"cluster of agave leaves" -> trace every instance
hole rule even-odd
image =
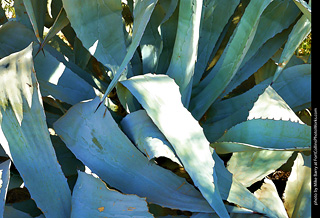
[[[121,0],[40,0],[14,0],[16,19],[8,21],[0,8],[0,141],[3,150],[1,156],[9,158],[1,164],[0,216],[9,217],[165,217],[161,207],[184,211],[193,217],[311,217],[311,129],[295,114],[311,105],[310,88],[311,78],[310,59],[303,61],[295,56],[295,50],[310,32],[311,5],[302,0],[228,0],[153,0],[129,0],[121,4]],[[283,196],[279,196],[276,186],[267,176],[282,166],[286,166],[290,157],[294,160]],[[20,186],[22,181],[37,206],[22,202],[10,204],[5,202],[8,191]],[[191,180],[190,182],[158,164],[159,158],[165,158],[173,164],[184,168]],[[263,179],[261,188],[252,193],[247,188]],[[61,29],[69,45],[56,36]],[[226,154],[233,154],[226,163],[220,158]],[[45,25],[51,28],[45,38],[43,34]],[[160,206],[157,213],[151,209],[151,204]],[[134,25],[126,25],[130,19]],[[14,173],[13,166],[19,171]],[[38,207],[38,212],[31,211]]]

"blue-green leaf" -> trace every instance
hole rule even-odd
[[[198,49],[198,44],[200,28],[200,23],[203,0],[186,0],[184,1],[180,1],[179,10],[178,27],[174,46],[170,64],[166,74],[172,78],[173,78],[180,88],[182,99],[183,104],[187,107],[189,104],[191,94],[192,82],[197,55]]]
[[[50,95],[59,100],[72,104],[79,103],[77,102],[95,97],[94,88],[81,78],[70,69],[69,66],[59,60],[51,54],[51,49],[58,53],[59,58],[64,58],[63,55],[48,45],[44,48],[45,56],[41,51],[34,60],[34,67],[37,74],[37,79],[40,84],[40,88],[42,95],[46,96]],[[21,50],[30,44],[35,38],[31,30],[30,30],[23,25],[17,22],[9,22],[0,27],[0,58]],[[39,46],[35,46],[36,50]],[[48,48],[50,52],[46,52]]]
[[[263,94],[258,99],[254,104],[253,108],[249,112],[248,118],[249,120],[239,124],[227,131],[217,142],[235,142],[267,147],[269,146],[275,148],[283,144],[290,148],[299,147],[310,148],[310,137],[311,131],[309,126],[303,124],[297,116],[276,92],[269,86]],[[237,180],[246,186],[249,186],[255,182],[260,180],[265,176],[277,169],[288,160],[288,158],[292,155],[293,151],[276,151],[264,150],[262,151],[256,151],[238,152],[234,153],[228,163],[228,170],[233,173]],[[291,128],[294,134],[291,136]],[[297,144],[289,145],[290,142]],[[286,136],[292,137],[293,138],[286,138]],[[237,134],[241,132],[243,134]]]
[[[272,86],[277,92],[295,112],[299,111],[311,106],[311,64],[303,64],[299,65],[296,65],[285,69],[274,83]]]
[[[178,4],[178,0],[166,0],[157,3],[147,26],[141,39],[140,45],[141,51],[141,57],[143,64],[143,73],[152,73],[156,72],[160,55],[162,50],[163,44],[161,36],[159,30],[160,25],[171,16]]]
[[[61,30],[70,23],[68,19],[65,11],[62,7],[54,23],[47,34],[44,40],[42,41],[39,49],[42,49],[47,42],[51,39]]]
[[[221,192],[221,197],[229,202],[239,205],[241,207],[246,208],[259,213],[266,214],[271,217],[275,217],[272,211],[261,202],[245,187],[225,168],[224,163],[214,151],[212,156],[215,161],[218,180],[218,185]],[[227,208],[229,212],[237,212],[233,210],[230,211],[227,206]],[[238,197],[241,196],[241,198]]]
[[[192,113],[194,117],[198,120],[203,116],[205,112],[215,100],[216,100],[226,87],[237,71],[251,44],[256,32],[259,22],[261,14],[271,1],[272,0],[266,0],[262,1],[251,1],[247,7],[244,14],[224,52],[224,55],[222,55],[223,61],[221,66],[218,71],[214,77],[206,87],[196,96],[191,100],[190,107]]]
[[[126,68],[129,62],[132,58],[136,50],[140,43],[143,34],[151,15],[154,8],[156,4],[157,0],[147,0],[143,1],[141,0],[137,0],[139,1],[135,1],[133,14],[134,16],[133,30],[132,37],[132,41],[123,60],[121,64],[115,73],[114,77],[108,87],[103,97],[101,102],[105,100],[105,99],[116,85],[125,71]]]
[[[103,64],[111,70],[114,76],[116,71],[119,67],[126,54],[126,48],[123,30],[122,15],[121,16],[122,9],[120,0],[92,0],[88,1],[76,0],[63,0],[63,5],[69,20],[79,39],[81,40],[84,47]]]
[[[296,123],[289,121],[261,119],[257,119],[255,120],[249,120],[245,122],[241,123],[230,129],[215,143],[212,144],[213,147],[218,147],[217,150],[218,154],[220,149],[225,153],[226,151],[230,152],[245,151],[252,151],[264,149],[269,150],[302,150],[311,150],[311,143],[310,139],[311,133],[311,128],[305,124]]]
[[[273,83],[277,79],[287,64],[289,62],[295,51],[308,34],[311,32],[311,23],[308,19],[306,15],[303,15],[298,21],[293,28],[286,43],[283,51],[280,58],[279,63],[277,63],[278,67],[273,78]]]
[[[180,161],[178,159],[175,154],[171,144],[167,140],[165,137],[155,125],[144,110],[139,110],[128,115],[121,121],[121,125],[124,132],[136,145],[139,149],[142,152],[146,155],[149,160],[159,157],[164,157],[168,158],[177,163],[181,165]]]
[[[310,22],[311,22],[311,2],[310,0],[308,5],[306,2],[307,1],[301,0],[293,0],[294,2],[303,13],[305,15],[306,15]]]
[[[195,65],[195,70],[193,78],[193,84],[195,85],[199,83],[202,76],[207,66],[211,54],[218,41],[219,37],[239,3],[239,0],[228,1],[227,5],[224,0],[212,0],[210,1],[204,1],[203,4],[202,15],[200,27],[200,32],[198,48],[197,61]]]
[[[215,164],[210,152],[209,143],[206,138],[200,125],[192,116],[190,112],[182,105],[179,88],[173,80],[167,76],[146,74],[142,76],[137,76],[121,82],[136,98],[145,109],[152,120],[171,144],[186,170],[192,178],[194,183],[200,190],[202,194],[207,200],[212,207],[220,216],[229,217],[221,198],[217,184],[217,179],[214,166]]]
[[[35,35],[40,45],[43,35],[44,24],[44,20],[46,11],[46,1],[44,0],[23,0],[24,5],[31,22]]]
[[[4,212],[5,208],[5,202],[8,188],[10,177],[10,171],[11,161],[9,160],[6,161],[0,164],[0,216],[2,216]]]
[[[71,218],[86,217],[113,217],[117,218],[128,217],[144,217],[154,217],[148,212],[148,208],[146,200],[137,196],[133,195],[126,195],[114,190],[109,189],[104,182],[99,179],[78,170],[78,178],[75,186],[73,190],[72,201],[72,209]]]
[[[71,194],[65,177],[57,160],[50,138],[41,99],[38,83],[35,77],[33,66],[32,53],[32,45],[29,46],[20,52],[11,55],[0,60],[0,94],[0,142],[6,152],[20,173],[32,197],[43,212],[46,217],[69,217],[71,208]]]
[[[184,179],[165,169],[149,161],[131,142],[119,128],[106,107],[102,106],[94,113],[96,107],[99,102],[99,97],[94,100],[80,103],[74,106],[61,118],[54,124],[54,129],[74,154],[80,160],[109,185],[127,194],[135,194],[141,197],[146,197],[148,202],[152,202],[167,207],[190,211],[212,211],[212,209],[199,192]]]

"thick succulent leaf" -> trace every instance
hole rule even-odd
[[[265,0],[263,1],[251,1],[247,7],[244,14],[224,52],[221,58],[223,58],[223,61],[218,71],[214,77],[204,89],[196,96],[192,100],[190,104],[190,108],[194,117],[199,120],[203,116],[205,112],[210,106],[219,96],[223,91],[229,83],[239,68],[241,63],[249,48],[255,35],[260,18],[261,14],[271,1],[272,0]]]
[[[0,164],[0,214],[1,218],[4,212],[5,208],[6,194],[7,196],[7,194],[10,177],[10,171],[11,161],[9,160],[6,161]]]
[[[76,74],[69,68],[63,63],[59,61],[48,52],[47,51],[45,56],[41,51],[34,60],[35,64],[35,70],[37,74],[40,85],[40,89],[44,96],[48,96],[50,95],[57,99],[70,104],[73,105],[83,100],[92,99],[95,95],[94,88]],[[43,50],[46,51],[46,49]]]
[[[27,13],[29,17],[36,37],[40,45],[43,35],[44,24],[44,20],[46,11],[46,1],[44,0],[23,0],[24,5]]]
[[[256,34],[251,45],[249,50],[246,55],[243,61],[242,66],[255,54],[266,41],[290,26],[297,18],[300,13],[299,9],[295,5],[292,0],[273,0],[263,12],[260,19]]]
[[[246,80],[252,75],[264,66],[286,41],[290,32],[291,28],[288,28],[267,41],[264,45],[262,45],[256,53],[252,56],[250,60],[247,61],[245,65],[241,67],[232,79],[228,85],[225,90],[225,92],[220,95],[221,98],[228,94]],[[271,82],[270,80],[269,85]]]
[[[304,64],[300,65],[297,65],[287,68],[282,72],[278,78],[273,84],[272,86],[277,92],[295,112],[299,111],[311,106],[311,64]]]
[[[256,145],[259,149],[276,150],[311,150],[311,142],[310,138],[311,134],[311,127],[305,124],[302,124],[289,121],[278,120],[258,119],[254,119],[239,124],[233,127],[226,132],[221,138],[217,140],[218,146],[223,147],[223,145],[232,146],[229,142],[237,142],[245,144],[250,148],[254,148]],[[236,150],[236,143],[232,145],[234,145]],[[222,141],[222,144],[218,143]],[[213,145],[215,148],[215,143]]]
[[[122,15],[121,16],[122,9],[120,0],[93,0],[89,1],[75,0],[63,0],[63,5],[69,20],[79,39],[81,40],[84,47],[103,64],[111,70],[114,76],[115,72],[119,67],[126,54],[126,48],[123,30]]]
[[[292,155],[294,151],[274,151],[262,150],[264,151],[246,152],[240,152],[234,153],[228,163],[227,169],[231,172],[238,181],[246,187],[250,186],[254,183],[261,180],[266,176],[273,172],[284,164]]]
[[[105,107],[101,107],[94,113],[96,107],[99,102],[99,97],[92,101],[84,102],[78,104],[74,106],[61,118],[54,124],[54,129],[74,154],[80,160],[109,185],[127,194],[136,194],[141,197],[146,197],[148,201],[167,207],[191,211],[212,211],[212,209],[199,192],[184,179],[167,170],[149,162],[147,158],[135,147],[123,132],[119,129],[118,125],[113,119],[110,113]]]
[[[156,4],[157,0],[149,0],[141,1],[143,0],[139,0],[134,2],[135,3],[133,12],[134,20],[133,26],[132,41],[122,62],[120,66],[115,73],[114,77],[108,87],[105,93],[101,102],[109,95],[112,90],[116,85],[125,71],[126,68],[129,62],[132,58],[136,50],[140,43],[143,34],[151,15]]]
[[[78,178],[75,186],[73,190],[72,201],[72,210],[71,217],[77,218],[80,217],[113,217],[117,218],[128,217],[154,217],[148,212],[148,208],[146,200],[137,196],[133,195],[126,195],[114,190],[109,189],[104,182],[99,179],[80,171],[78,173]]]
[[[39,50],[43,48],[45,44],[47,44],[49,40],[53,38],[56,34],[66,26],[69,24],[69,20],[68,19],[65,11],[62,7],[54,23],[47,34],[45,38],[41,43]]]
[[[169,19],[169,18],[173,13],[178,4],[178,0],[166,0],[157,3],[145,30],[140,43],[141,53],[141,57],[143,64],[143,73],[152,73],[156,72],[160,55],[162,50],[163,44],[161,36],[159,30],[160,25],[164,22]]]
[[[260,201],[246,188],[225,168],[224,163],[214,151],[212,156],[215,161],[218,180],[218,184],[221,195],[223,199],[247,209],[264,214],[266,214],[271,217],[276,217],[274,213]],[[228,211],[233,213],[240,212],[233,209],[231,210],[227,207]],[[241,198],[238,197],[241,196]],[[244,212],[246,211],[241,211]]]
[[[235,9],[239,4],[239,0],[228,1],[228,4],[225,4],[225,1],[219,0],[207,1],[205,0],[203,3],[202,15],[200,27],[200,38],[198,46],[198,50],[197,59],[195,66],[195,70],[193,78],[193,83],[194,85],[199,83],[202,76],[206,68],[209,61],[210,56],[218,40],[221,33],[225,27],[233,13]]]
[[[249,144],[237,142],[216,142],[211,144],[211,146],[215,148],[216,152],[219,154],[224,154],[238,152],[245,152],[252,151],[250,152],[257,151],[265,150],[278,151],[310,151],[311,147],[310,146],[300,147],[288,146],[279,148],[275,148],[270,146],[264,145],[266,146],[257,146]]]
[[[0,60],[0,66],[1,72],[0,77],[0,142],[6,152],[9,156],[20,173],[32,197],[47,217],[69,217],[71,208],[71,194],[65,177],[57,160],[50,138],[44,112],[42,105],[38,84],[35,77],[32,58],[32,44],[20,52],[11,55]]]
[[[145,109],[152,120],[171,144],[184,167],[191,177],[194,183],[200,190],[202,194],[219,216],[227,217],[229,216],[223,203],[217,185],[217,179],[214,167],[214,161],[211,155],[208,142],[199,123],[194,119],[189,111],[182,105],[179,88],[173,80],[167,76],[163,75],[155,75],[147,74],[142,76],[137,76],[121,82],[136,98]]]
[[[273,78],[273,81],[277,81],[276,80],[279,76],[290,60],[293,55],[295,51],[308,34],[311,32],[311,23],[308,19],[306,15],[303,15],[298,21],[293,28],[286,43],[278,64],[278,67]]]
[[[12,206],[5,206],[5,208],[3,216],[5,218],[32,218],[32,216],[26,213],[16,209]]]
[[[161,35],[162,40],[163,44],[161,54],[160,54],[156,73],[159,74],[164,74],[166,73],[169,66],[172,54],[176,36],[176,34],[178,23],[179,7],[176,7],[175,11],[174,12],[170,18],[160,25]]]
[[[169,67],[166,74],[172,78],[173,78],[180,88],[181,95],[182,101],[184,105],[188,106],[190,100],[192,84],[192,80],[194,72],[194,69],[197,57],[201,15],[203,0],[186,0],[184,1],[180,1],[179,8],[179,13],[177,33]]]
[[[37,79],[40,84],[40,88],[42,95],[46,96],[50,95],[59,100],[72,104],[78,103],[80,101],[92,98],[95,96],[95,92],[91,85],[90,85],[76,74],[64,63],[58,60],[51,54],[51,50],[56,50],[49,46],[44,49],[45,53],[45,56],[41,51],[34,60],[35,70],[37,74]],[[9,22],[0,27],[0,58],[21,50],[30,44],[35,39],[31,30],[30,30],[23,25],[17,22]],[[64,58],[63,55],[56,51],[60,57]],[[38,45],[34,47],[38,50]],[[50,52],[46,52],[48,47]]]
[[[276,187],[272,181],[272,180],[265,178],[264,181],[264,183],[259,190],[255,191],[254,195],[261,201],[271,209],[276,214],[278,218],[288,218],[288,216],[282,201],[279,196],[277,191]]]
[[[155,125],[144,110],[140,110],[127,115],[121,122],[121,126],[125,134],[134,142],[141,152],[145,154],[149,160],[160,157],[165,157],[172,160],[172,161],[181,165],[180,161],[178,159],[175,154],[171,144],[167,140],[165,137]]]
[[[252,108],[254,104],[262,93],[264,93],[267,86],[266,84],[258,84],[248,91],[238,96],[228,99],[222,101],[218,101],[214,103],[206,113],[206,120],[202,126],[204,130],[205,134],[207,138],[210,142],[214,142],[222,136],[226,130],[230,129],[233,126],[239,123],[246,121],[249,115],[249,112]]]
[[[311,217],[311,207],[312,203],[311,196],[312,195],[311,190],[311,155],[307,156],[299,152],[294,164],[291,173],[288,179],[287,186],[286,186],[283,198],[284,198],[284,204],[290,218],[294,218],[301,217]]]
[[[311,4],[310,2],[312,1],[309,1],[309,5],[305,2],[307,1],[301,0],[293,0],[294,2],[303,13],[305,15],[306,15],[310,22],[311,22]]]
[[[228,132],[217,141],[222,142],[237,142],[260,146],[258,145],[267,144],[263,141],[258,142],[260,137],[261,137],[268,141],[272,144],[276,145],[279,143],[276,141],[281,139],[281,134],[288,132],[288,129],[283,129],[279,132],[269,129],[268,124],[271,127],[275,126],[290,127],[292,125],[298,135],[294,135],[293,139],[287,138],[286,141],[283,137],[281,141],[294,142],[296,139],[299,147],[304,143],[303,147],[310,146],[310,127],[304,125],[291,109],[275,91],[269,86],[264,93],[255,103],[253,108],[249,112],[248,121],[241,123],[234,127],[236,129],[243,125],[259,125],[259,127],[254,127],[248,131],[242,133],[245,135],[238,136],[233,138]],[[277,169],[288,160],[288,158],[292,155],[293,151],[273,151],[263,150],[265,151],[245,152],[240,152],[234,153],[228,163],[228,170],[233,173],[236,179],[246,186],[249,186],[255,182],[260,180],[267,175]],[[257,135],[260,129],[260,121],[263,128],[261,134],[262,135]],[[267,133],[273,132],[269,136],[263,132],[264,128]],[[279,122],[279,126],[275,124]],[[247,141],[243,139],[247,137]]]

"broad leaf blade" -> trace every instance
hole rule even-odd
[[[194,117],[198,120],[201,118],[210,106],[219,96],[223,91],[229,83],[239,68],[241,63],[247,52],[251,44],[258,26],[261,14],[271,1],[272,0],[265,0],[263,1],[251,1],[247,7],[245,12],[232,37],[224,52],[221,58],[224,58],[221,66],[218,71],[214,77],[206,87],[196,96],[191,100],[190,107],[192,113]]]
[[[303,15],[298,21],[293,28],[291,33],[290,34],[280,58],[277,69],[273,78],[273,83],[277,79],[287,64],[289,62],[295,51],[308,34],[311,32],[311,23],[306,16],[307,15]]]
[[[192,85],[192,81],[198,50],[198,44],[200,28],[200,23],[203,0],[186,0],[184,1],[180,1],[179,8],[179,12],[178,25],[176,37],[172,55],[170,64],[168,70],[166,74],[172,78],[173,78],[180,88],[180,91],[183,104],[187,107],[189,104],[191,92]]]
[[[64,58],[64,56],[53,48],[47,45],[44,50],[46,55],[44,55],[41,51],[34,60],[34,67],[37,74],[37,78],[40,85],[40,89],[43,96],[51,95],[55,98],[67,103],[72,104],[78,103],[80,101],[92,98],[95,94],[93,87],[81,78],[69,68],[70,66],[58,60],[57,58]],[[30,44],[35,38],[32,31],[27,28],[23,25],[17,22],[9,22],[0,27],[0,58],[10,54],[21,50]],[[53,49],[58,55],[53,56],[51,53]],[[38,46],[34,47],[38,49]]]
[[[182,165],[178,159],[175,154],[171,144],[170,144],[165,137],[155,125],[144,110],[139,110],[128,115],[121,121],[121,125],[124,132],[137,146],[141,152],[145,154],[149,160],[160,157],[165,157],[170,159],[177,164]]]
[[[126,195],[114,190],[110,190],[103,181],[98,178],[96,178],[83,172],[79,171],[78,176],[77,182],[73,190],[72,201],[72,210],[71,217],[77,218],[80,217],[113,217],[117,218],[126,217],[154,217],[148,212],[148,208],[146,200],[137,196],[133,195]]]
[[[276,214],[278,218],[288,218],[288,216],[283,204],[283,203],[278,194],[276,187],[272,181],[271,179],[265,178],[264,181],[264,183],[259,190],[255,191],[254,195],[261,201],[266,205],[268,205],[271,210]]]
[[[120,66],[115,73],[114,77],[108,87],[103,97],[102,101],[106,100],[105,99],[116,85],[125,71],[126,68],[129,62],[132,58],[134,54],[134,53],[139,45],[143,34],[151,15],[154,8],[156,4],[157,0],[147,0],[143,1],[139,0],[140,1],[135,1],[134,14],[135,19],[134,21],[133,28],[132,41],[122,62]]]
[[[94,100],[80,103],[74,106],[61,118],[54,124],[54,129],[74,154],[80,160],[102,179],[111,186],[116,188],[122,192],[128,194],[136,194],[141,197],[146,197],[148,201],[167,207],[191,211],[212,211],[212,209],[202,197],[200,193],[184,179],[179,177],[171,172],[162,168],[155,164],[150,163],[148,159],[137,149],[119,128],[117,123],[113,119],[110,113],[104,106],[99,108],[94,114],[94,112],[99,101],[99,97]]]
[[[44,22],[46,10],[46,1],[44,0],[23,0],[24,5],[31,22],[32,26],[34,30],[35,35],[40,45],[43,36]]]
[[[142,76],[137,76],[121,82],[137,99],[147,112],[149,116],[156,125],[168,140],[174,148],[177,155],[196,185],[212,207],[220,216],[227,217],[229,216],[223,203],[217,185],[217,179],[214,167],[214,161],[212,158],[209,147],[209,143],[206,139],[202,129],[199,124],[192,116],[188,110],[182,104],[179,88],[172,79],[167,76],[161,75],[154,75],[149,74]]]
[[[302,154],[303,153],[299,153],[295,161],[293,166],[292,171],[288,179],[287,186],[286,186],[283,198],[285,203],[284,204],[289,216],[293,218],[302,217],[311,217],[311,206],[312,202],[311,197],[312,193],[311,192],[311,155],[307,156]]]
[[[1,72],[0,77],[0,142],[6,152],[9,156],[20,173],[32,197],[47,217],[69,217],[71,208],[71,194],[66,180],[58,163],[50,138],[40,95],[38,84],[35,77],[32,59],[32,44],[25,49],[2,59],[0,63]]]
[[[274,82],[272,86],[282,98],[283,98],[293,111],[297,112],[311,106],[311,64],[300,64],[302,65],[297,65],[287,68],[283,71],[275,82]]]
[[[311,133],[311,128],[305,124],[296,123],[289,121],[278,120],[258,119],[246,121],[235,126],[228,130],[217,142],[237,142],[270,149],[271,150],[299,150],[297,149],[306,150],[311,150],[311,143],[310,139]]]
[[[63,0],[63,6],[67,14],[69,20],[79,39],[81,40],[84,47],[103,64],[111,70],[114,75],[126,54],[126,48],[123,30],[122,15],[121,16],[122,9],[120,0],[93,0],[89,1],[77,0]]]
[[[306,15],[310,22],[311,22],[311,1],[309,1],[309,5],[305,2],[307,1],[301,0],[293,0],[294,2],[303,13],[305,15]]]

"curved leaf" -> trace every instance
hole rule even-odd
[[[0,94],[0,142],[6,152],[20,173],[32,197],[43,212],[46,217],[69,217],[71,208],[71,194],[65,177],[57,160],[50,138],[43,108],[37,80],[34,73],[32,57],[32,44],[25,49],[0,60]]]
[[[161,157],[165,157],[170,159],[177,164],[181,165],[180,161],[177,158],[171,145],[160,131],[155,125],[144,110],[140,110],[127,115],[121,122],[121,126],[125,134],[136,144],[140,151],[144,153],[147,157],[150,160],[154,158]]]
[[[43,36],[44,22],[46,10],[46,1],[44,0],[23,0],[24,5],[31,22],[32,26],[34,30],[35,35],[40,45]]]
[[[81,40],[84,47],[103,64],[111,70],[114,76],[115,72],[119,67],[126,54],[126,48],[123,30],[122,15],[121,16],[122,9],[120,0],[92,0],[88,1],[78,0],[63,0],[63,6],[67,14],[69,20],[79,39]]]
[[[193,78],[193,86],[199,83],[209,61],[212,52],[217,43],[221,33],[227,24],[230,18],[234,12],[240,1],[236,0],[228,1],[227,5],[224,0],[214,0],[212,1],[204,1],[203,4],[202,15],[200,27],[200,32],[198,48],[197,60],[195,66],[195,70]]]
[[[303,13],[305,15],[306,15],[310,22],[311,22],[311,1],[309,1],[309,5],[305,2],[307,1],[301,0],[293,0],[294,2]]]
[[[304,64],[300,65],[297,65],[287,68],[282,72],[278,78],[273,84],[272,86],[277,92],[295,112],[299,111],[311,106],[311,64]]]
[[[110,190],[100,179],[79,171],[78,174],[78,178],[75,186],[73,190],[72,201],[72,209],[71,218],[86,217],[113,217],[117,218],[128,217],[154,217],[148,212],[148,208],[146,200],[137,196],[133,195],[126,195],[114,190]]]
[[[45,96],[50,95],[59,100],[72,104],[78,103],[79,101],[89,99],[95,96],[94,88],[76,74],[65,64],[56,59],[49,51],[44,55],[41,51],[34,60],[34,66],[40,86],[41,93]],[[17,22],[9,22],[0,27],[0,58],[15,52],[19,51],[27,46],[35,39],[31,30],[30,30],[23,25]],[[48,45],[45,49],[46,52],[48,47],[50,50],[54,50],[58,53],[60,57],[64,58],[64,56]],[[38,46],[34,47],[38,49]]]
[[[308,34],[311,32],[311,23],[305,15],[303,15],[298,21],[293,28],[286,43],[283,51],[280,58],[277,69],[273,78],[273,83],[277,79],[287,64],[289,62],[295,51]]]
[[[256,32],[259,23],[260,17],[265,8],[266,8],[272,0],[265,0],[261,1],[251,1],[247,7],[244,14],[241,19],[234,33],[221,58],[223,58],[223,63],[214,77],[207,86],[205,86],[201,92],[191,100],[190,107],[192,113],[194,117],[198,120],[201,118],[213,102],[216,100],[226,87],[237,71],[251,44]]]
[[[266,178],[264,179],[264,183],[261,187],[261,188],[254,192],[254,195],[266,205],[268,205],[274,212],[277,216],[279,218],[288,218],[288,216],[283,204],[283,203],[278,194],[276,187],[272,181],[271,179]]]
[[[116,188],[122,192],[128,194],[135,194],[141,197],[146,197],[148,201],[167,207],[191,211],[212,211],[212,209],[197,190],[183,179],[171,172],[149,161],[131,142],[119,128],[117,123],[113,119],[110,113],[105,107],[100,107],[94,114],[94,112],[99,101],[99,97],[92,101],[84,102],[78,104],[69,109],[67,113],[54,124],[54,129],[74,154],[80,160],[109,185]]]
[[[189,111],[182,105],[179,88],[173,80],[167,76],[146,74],[142,76],[137,76],[121,82],[136,98],[145,109],[152,120],[171,144],[187,172],[188,172],[194,183],[200,190],[202,194],[219,216],[229,217],[221,198],[217,185],[217,179],[214,165],[214,161],[211,155],[208,142],[198,122],[194,119]]]
[[[293,149],[311,150],[311,127],[304,124],[296,123],[289,121],[278,120],[258,119],[246,121],[235,126],[228,130],[217,142],[236,142],[254,145],[256,146],[268,148],[276,150],[278,149],[283,150],[289,149]]]
[[[147,0],[143,1],[141,0],[137,0],[139,1],[135,1],[135,5],[133,13],[135,19],[134,20],[133,26],[132,41],[123,60],[121,64],[117,70],[114,75],[114,77],[108,87],[100,103],[105,100],[105,99],[116,85],[125,71],[126,68],[129,62],[132,58],[137,48],[138,47],[143,34],[151,15],[154,8],[156,4],[157,0]]]
[[[307,156],[303,155],[302,153],[298,153],[298,155],[295,161],[293,166],[292,171],[288,179],[283,198],[284,198],[284,204],[290,218],[294,218],[303,217],[311,217],[311,207],[312,203],[311,196],[312,195],[311,190],[311,155]]]
[[[172,78],[173,78],[180,88],[180,90],[182,97],[182,101],[184,105],[188,106],[190,100],[192,84],[192,80],[194,73],[194,69],[197,57],[201,15],[203,0],[186,0],[184,1],[180,1],[179,8],[179,14],[177,32],[174,46],[169,67],[166,74]]]

